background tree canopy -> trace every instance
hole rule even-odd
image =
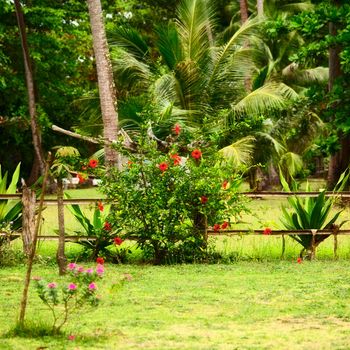
[[[157,124],[156,135],[162,137],[162,125],[167,128],[174,122],[181,122],[190,128],[197,127],[222,147],[232,144],[241,145],[239,139],[247,137],[253,150],[252,164],[260,164],[264,176],[270,176],[271,167],[287,165],[294,175],[303,173],[303,160],[328,157],[338,154],[337,173],[347,165],[349,160],[345,155],[349,143],[349,102],[347,77],[350,73],[349,26],[349,5],[344,1],[247,1],[245,11],[238,1],[177,1],[149,0],[139,1],[107,0],[101,2],[115,71],[114,76],[118,90],[118,108],[123,126],[137,128],[139,123],[150,118]],[[52,124],[92,135],[100,135],[102,126],[98,102],[97,81],[87,6],[85,2],[76,0],[23,0],[22,4],[34,74],[38,115],[45,151],[56,145],[77,145],[84,156],[96,151],[95,147],[52,132],[50,128]],[[28,177],[34,167],[23,60],[14,6],[11,0],[4,0],[0,9],[0,149],[0,159],[4,168],[12,170],[20,160],[24,176]],[[327,85],[331,49],[339,56],[339,74]],[[250,19],[242,25],[243,15],[249,15]],[[329,33],[329,23],[333,23],[335,30]]]

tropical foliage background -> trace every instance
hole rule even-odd
[[[279,167],[289,183],[292,177],[321,176],[328,178],[328,185],[331,189],[349,164],[350,148],[349,102],[348,75],[350,71],[349,32],[349,4],[345,1],[312,0],[306,1],[247,0],[233,1],[226,0],[137,1],[107,0],[101,2],[117,94],[118,126],[130,139],[139,132],[142,125],[148,124],[155,138],[163,139],[173,125],[178,124],[195,135],[203,135],[220,149],[232,162],[235,169],[241,169],[249,180],[251,189],[262,190],[278,184]],[[15,2],[21,4],[34,83],[37,127],[40,133],[42,155],[56,145],[76,146],[83,156],[89,156],[100,149],[98,145],[81,141],[50,130],[53,124],[84,135],[99,137],[108,126],[102,122],[97,84],[96,64],[94,56],[87,3],[75,0],[42,0],[34,2],[25,0]],[[20,161],[22,177],[33,184],[40,174],[37,153],[31,145],[33,125],[29,109],[19,25],[16,19],[16,10],[13,1],[4,0],[0,10],[0,158],[3,168],[13,171]]]

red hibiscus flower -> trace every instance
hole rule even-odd
[[[224,221],[221,226],[221,229],[226,229],[229,225],[230,224],[226,221]]]
[[[83,175],[79,173],[78,173],[76,177],[79,179],[79,184],[81,184],[85,182],[85,179]]]
[[[204,196],[201,196],[200,199],[202,204],[204,204],[208,202],[208,197]]]
[[[297,263],[300,264],[302,263],[302,258],[300,257],[297,258]]]
[[[220,229],[220,224],[214,224],[213,228],[214,232],[218,232]]]
[[[181,158],[178,154],[174,154],[170,156],[173,160],[174,167],[175,166],[176,166],[180,164],[181,162]]]
[[[96,168],[98,164],[98,160],[94,159],[91,159],[88,164],[88,166],[92,168]]]
[[[163,162],[159,164],[158,167],[160,170],[162,172],[166,171],[168,168],[168,164],[165,162]]]
[[[104,258],[100,257],[99,256],[96,260],[96,263],[102,265],[103,265],[105,261],[104,262]]]
[[[202,152],[198,149],[196,149],[192,151],[191,156],[195,159],[200,159],[202,155]]]
[[[111,225],[109,222],[105,222],[104,225],[104,227],[103,227],[105,231],[111,231],[112,226]]]
[[[266,227],[263,232],[264,235],[270,235],[272,233],[272,229],[268,227]]]
[[[181,128],[179,124],[175,124],[175,125],[172,130],[173,130],[174,134],[179,135],[181,131]]]
[[[226,180],[224,180],[222,184],[222,189],[226,190],[228,185],[228,181]]]
[[[118,246],[122,244],[123,243],[123,239],[122,239],[119,237],[115,237],[114,240],[115,245],[119,245]]]
[[[104,207],[101,201],[100,200],[97,204],[98,208],[101,212],[104,210]]]

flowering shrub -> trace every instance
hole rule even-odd
[[[40,278],[34,278],[35,282],[35,286],[39,297],[52,313],[53,318],[52,333],[59,333],[61,329],[66,323],[70,315],[74,312],[81,312],[81,309],[87,305],[93,306],[97,306],[99,302],[99,298],[96,292],[98,289],[96,281],[100,280],[104,273],[104,267],[102,264],[98,264],[96,268],[90,268],[86,269],[71,262],[67,267],[69,279],[69,283],[63,283],[59,285],[55,282],[48,282]]]
[[[177,135],[175,141],[169,143],[166,152],[159,150],[155,141],[146,136],[140,136],[137,141],[138,153],[132,153],[120,147],[119,151],[125,153],[129,160],[122,170],[113,170],[109,171],[102,186],[102,190],[117,209],[110,213],[109,220],[121,238],[133,238],[149,257],[153,257],[155,263],[161,263],[174,258],[181,261],[191,261],[202,258],[207,246],[206,227],[225,222],[225,229],[233,217],[242,210],[243,206],[237,194],[238,177],[233,174],[233,169],[224,163],[216,150],[206,145],[200,148],[201,142],[188,146],[180,143],[178,139],[181,129],[174,127],[172,131]]]

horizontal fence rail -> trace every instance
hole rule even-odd
[[[350,229],[339,229],[336,225],[331,229],[318,230],[314,229],[302,230],[272,230],[267,233],[266,230],[238,229],[213,230],[212,226],[207,228],[205,235],[210,236],[248,236],[252,235],[261,236],[282,236],[282,257],[284,256],[285,246],[285,236],[308,235],[312,235],[314,240],[316,235],[334,236],[334,257],[337,257],[338,242],[337,235],[350,235]],[[253,199],[276,198],[287,198],[296,195],[300,197],[317,197],[321,192],[314,191],[312,192],[303,192],[263,191],[261,192],[240,192],[240,194]],[[62,201],[64,205],[80,204],[85,205],[94,204],[99,201],[103,201],[107,198],[66,198]],[[65,235],[65,242],[83,242],[96,240],[96,236],[72,235]],[[24,242],[25,233],[19,230],[15,232],[4,232],[0,231],[0,239],[4,239],[13,240],[22,237]],[[328,191],[324,193],[327,197],[350,198],[350,191],[345,191],[336,193]],[[0,195],[0,200],[22,200],[22,193]],[[59,240],[59,235],[39,235],[38,240]],[[52,196],[44,200],[44,204],[50,206],[52,205],[57,206],[57,199]],[[136,238],[131,237],[127,240],[135,240]],[[33,203],[35,207],[35,197]]]
[[[263,191],[261,192],[240,192],[240,194],[253,199],[273,198],[274,197],[287,198],[296,195],[300,197],[316,197],[321,193],[316,191],[310,192],[305,192],[301,191],[295,192],[271,191]],[[68,199],[63,199],[64,204],[68,205],[73,204],[89,204],[105,200],[105,198],[72,198]],[[346,191],[334,193],[335,192],[325,191],[326,198],[327,197],[350,198],[350,191]],[[21,192],[16,194],[0,194],[0,200],[20,200],[22,196]],[[45,205],[57,205],[57,199],[53,198],[43,200]]]
[[[275,236],[284,235],[288,236],[301,235],[330,235],[334,234],[339,235],[350,235],[350,229],[338,230],[325,229],[323,230],[310,230],[312,229],[304,230],[272,230],[271,233],[265,234],[264,233],[265,230],[250,230],[246,229],[228,230],[223,230],[215,231],[210,229],[206,232],[211,236],[232,235],[246,235]],[[65,238],[67,240],[94,240],[97,238],[95,236],[73,235],[66,235]],[[12,233],[0,232],[0,237],[11,237],[16,238],[21,237],[21,233]],[[37,239],[48,239],[53,240],[58,239],[58,235],[40,235]]]

